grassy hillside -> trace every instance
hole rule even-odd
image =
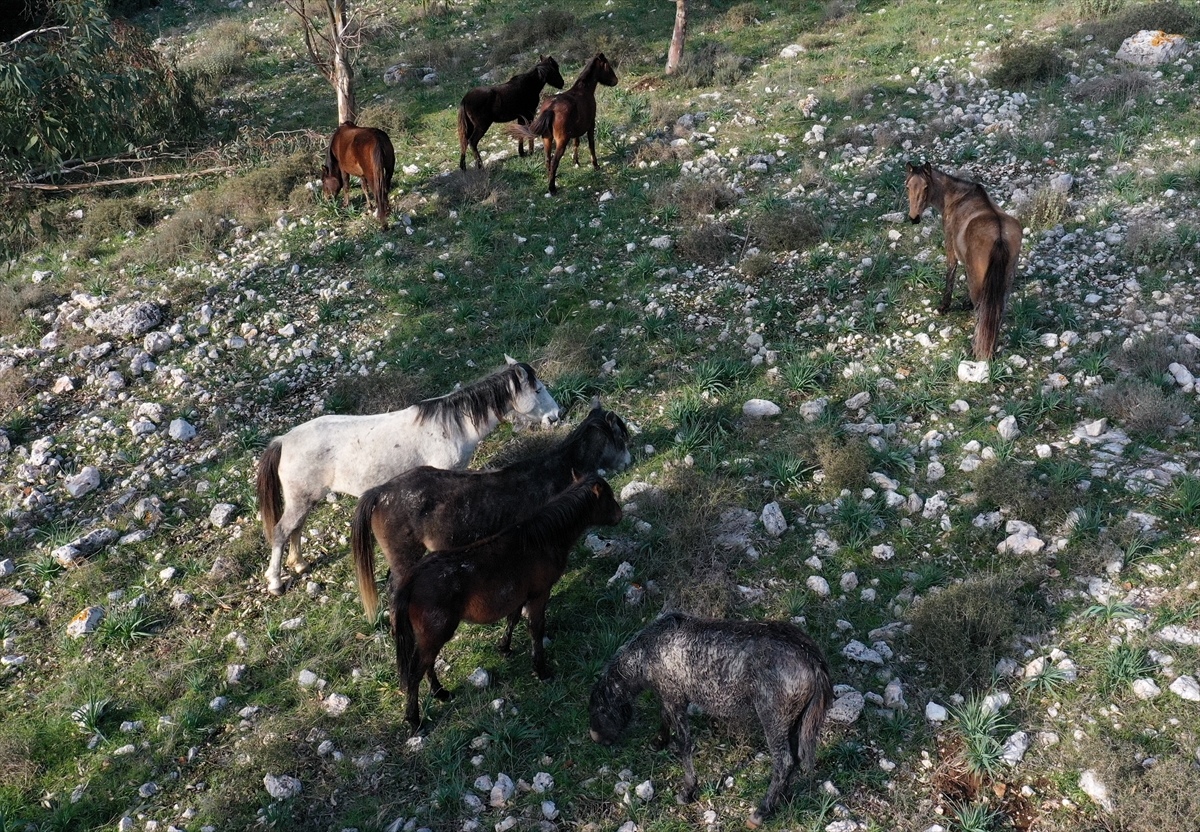
[[[164,2],[137,20],[193,80],[208,112],[205,144],[143,152],[147,173],[219,172],[188,178],[55,194],[13,190],[5,197],[8,263],[0,278],[0,639],[0,829],[389,830],[740,828],[767,788],[771,765],[760,735],[692,716],[700,794],[695,804],[675,802],[684,774],[673,752],[651,750],[658,704],[646,696],[622,745],[605,749],[587,738],[587,693],[608,656],[662,610],[799,621],[827,653],[840,699],[810,778],[799,778],[769,830],[1193,830],[1200,827],[1200,530],[1200,461],[1196,425],[1200,368],[1200,95],[1200,7],[1194,2],[696,2],[685,63],[675,78],[662,76],[674,5],[611,0],[525,7],[498,3],[353,3],[363,43],[355,68],[361,123],[385,128],[397,149],[392,229],[381,233],[356,187],[349,210],[321,199],[316,169],[337,115],[332,91],[306,62],[299,27],[281,3]],[[427,730],[409,734],[386,619],[365,620],[347,555],[351,497],[329,502],[310,516],[303,546],[314,566],[277,599],[264,590],[266,555],[253,494],[257,459],[269,438],[321,413],[376,413],[446,392],[502,365],[505,353],[533,364],[573,422],[594,394],[635,428],[632,467],[609,477],[616,490],[644,482],[621,524],[579,544],[549,606],[551,682],[535,679],[523,627],[507,660],[496,651],[499,627],[464,626],[442,654],[453,702],[423,699]],[[940,215],[906,223],[905,162],[926,161],[976,180],[1026,227],[1021,260],[997,355],[982,383],[963,380],[974,322],[961,280],[949,315],[935,314],[946,273]],[[499,126],[481,143],[487,169],[459,173],[454,111],[465,90],[555,55],[569,84],[596,50],[613,60],[621,83],[599,91],[598,170],[564,164],[551,199],[540,155],[523,158]],[[1187,35],[1186,52],[1143,71],[1113,57],[1123,38],[1145,27]],[[480,447],[472,466],[512,460],[566,434],[501,428]],[[100,528],[116,538],[64,568],[52,553]],[[158,321],[131,336],[106,315],[138,306]],[[71,638],[66,625],[89,605],[105,609],[95,633]],[[489,806],[489,789],[502,772],[518,786],[504,806]],[[754,420],[741,409],[751,397],[776,402],[780,416]],[[300,793],[276,800],[264,776],[296,777]],[[789,526],[774,538],[758,518],[775,501]],[[65,485],[93,466],[100,486],[73,497]],[[194,438],[173,438],[176,418],[197,429]],[[396,86],[381,79],[394,64],[409,68]]]

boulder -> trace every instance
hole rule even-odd
[[[1116,53],[1116,58],[1135,65],[1151,67],[1171,61],[1183,54],[1188,49],[1188,41],[1184,36],[1166,33],[1160,30],[1142,30],[1124,40]]]

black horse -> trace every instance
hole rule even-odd
[[[620,416],[602,409],[597,397],[589,414],[561,443],[545,453],[500,469],[479,471],[448,470],[427,466],[416,467],[362,494],[351,522],[351,546],[360,596],[368,617],[373,619],[378,603],[374,574],[374,546],[377,539],[387,558],[392,582],[401,583],[426,550],[437,551],[466,545],[491,534],[532,513],[583,475],[604,470],[618,470],[629,464],[628,429]]]
[[[768,792],[747,823],[752,828],[759,826],[779,801],[797,765],[808,771],[814,765],[817,740],[833,695],[827,662],[817,644],[799,628],[787,622],[758,622],[703,620],[677,613],[662,616],[639,633],[612,657],[593,689],[589,708],[592,739],[605,744],[614,743],[631,719],[635,700],[642,691],[652,688],[662,700],[662,726],[656,742],[664,748],[674,732],[685,773],[683,800],[692,801],[697,785],[687,718],[687,706],[693,702],[712,718],[735,722],[757,719],[765,733],[772,759],[772,777]]]
[[[515,75],[503,84],[471,89],[463,98],[458,111],[458,135],[460,143],[460,169],[465,170],[468,145],[474,154],[477,169],[483,166],[478,144],[493,123],[513,121],[523,124],[531,122],[535,116],[541,92],[546,83],[560,90],[565,84],[555,58],[542,55],[532,70]],[[525,156],[524,139],[518,138],[519,156]],[[530,153],[534,142],[530,139]]]

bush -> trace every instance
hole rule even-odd
[[[1184,405],[1176,395],[1164,393],[1162,388],[1150,382],[1137,379],[1124,378],[1096,390],[1095,397],[1105,415],[1121,422],[1132,433],[1154,436],[1179,424],[1185,412]]]
[[[1000,49],[998,66],[992,72],[991,79],[994,85],[1007,89],[1015,89],[1048,82],[1062,75],[1066,71],[1067,63],[1060,53],[1058,45],[1048,42],[1036,43],[1008,41]]]
[[[1008,509],[1011,518],[1025,521],[1041,529],[1046,523],[1058,521],[1077,505],[1078,499],[1074,490],[1067,484],[1043,483],[1033,479],[1028,468],[1012,461],[994,461],[980,466],[974,473],[974,483],[979,509],[986,510],[1002,508]]]
[[[189,74],[195,81],[199,89],[206,95],[216,95],[227,86],[229,79],[244,73],[248,57],[262,53],[263,46],[240,20],[224,20],[215,24],[203,41],[198,44],[196,51],[181,63],[181,69]]]
[[[731,206],[736,202],[736,194],[727,184],[720,180],[705,177],[687,176],[656,194],[654,201],[656,207],[675,206],[687,214],[696,215],[710,214]]]
[[[356,123],[361,126],[373,127],[382,130],[392,139],[394,144],[399,137],[411,135],[419,120],[403,104],[395,102],[387,102],[373,104],[362,109],[357,116]]]
[[[1162,334],[1154,334],[1132,342],[1128,347],[1109,355],[1108,360],[1115,368],[1136,378],[1156,384],[1161,383],[1168,372],[1169,364],[1177,362],[1188,364],[1191,358],[1182,354],[1170,335]]]
[[[1080,27],[1079,35],[1092,35],[1097,45],[1115,51],[1125,39],[1142,30],[1161,30],[1168,33],[1183,35],[1191,39],[1200,36],[1200,15],[1176,2],[1160,2],[1129,7],[1119,13]],[[1110,1],[1093,0],[1092,6],[1121,6]]]
[[[705,222],[683,234],[677,241],[676,250],[680,257],[690,262],[702,265],[715,265],[724,262],[733,251],[738,242],[734,237],[728,225],[720,222]]]
[[[777,200],[763,207],[751,220],[751,235],[755,244],[770,251],[803,251],[822,240],[823,228],[819,220],[807,207]]]
[[[708,42],[682,56],[673,77],[681,84],[691,88],[717,86],[732,86],[740,80],[742,73],[742,58],[729,50],[720,43]]]
[[[831,437],[826,437],[817,441],[815,450],[818,461],[825,474],[825,484],[834,494],[846,489],[854,491],[866,485],[870,462],[870,454],[865,444],[857,440],[842,443]]]
[[[1037,621],[1033,604],[1035,587],[1021,577],[989,575],[974,577],[924,596],[907,611],[905,618],[913,627],[908,640],[914,657],[928,665],[931,674],[948,690],[963,691],[985,687],[989,683],[993,669],[1003,650],[1018,633],[1018,625],[1030,626]]]
[[[1099,103],[1122,104],[1153,88],[1153,81],[1149,73],[1131,68],[1126,68],[1114,75],[1106,75],[1090,78],[1075,86],[1071,94],[1078,99]]]
[[[119,197],[100,200],[89,207],[85,212],[82,227],[82,231],[86,239],[93,242],[129,231],[135,231],[151,226],[159,219],[160,213],[153,203],[145,199],[134,197]]]
[[[535,46],[549,47],[553,41],[575,28],[576,22],[574,15],[567,11],[556,8],[545,8],[536,13],[516,18],[504,27],[502,31],[495,36],[493,58],[501,61],[516,53],[523,52]]]
[[[1036,192],[1024,213],[1023,223],[1035,231],[1052,228],[1061,223],[1068,214],[1069,202],[1067,195],[1044,186]]]

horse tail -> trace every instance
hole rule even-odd
[[[417,650],[415,633],[409,615],[409,609],[413,583],[410,579],[394,592],[391,599],[391,623],[396,649],[397,670],[402,688],[407,689],[417,673]]]
[[[460,169],[465,170],[465,160],[468,144],[468,135],[470,127],[469,120],[464,98],[458,109],[457,120],[457,128],[460,145]]]
[[[282,442],[276,438],[267,447],[260,460],[257,479],[257,496],[264,534],[268,547],[273,545],[274,530],[283,509],[282,491],[278,471],[282,447]]]
[[[388,202],[388,178],[385,168],[383,147],[381,141],[377,135],[372,152],[372,160],[375,171],[375,180],[373,187],[377,210],[378,219],[386,224],[386,219],[390,212],[390,206]]]
[[[816,750],[819,735],[825,719],[827,711],[833,700],[833,690],[826,663],[822,662],[814,668],[816,688],[800,715],[797,743],[798,761],[804,770],[811,770],[815,764]]]
[[[381,488],[372,488],[363,494],[356,507],[351,523],[351,548],[355,571],[358,592],[367,618],[373,621],[377,614],[379,598],[374,575],[375,561],[375,539],[372,527],[373,514],[381,492]]]
[[[993,245],[984,279],[983,292],[977,316],[977,322],[974,341],[974,355],[977,360],[987,360],[993,357],[1000,327],[1003,318],[1008,290],[1008,275],[1010,263],[1010,254],[1002,235],[998,235]]]
[[[515,138],[524,138],[528,139],[547,138],[552,135],[555,117],[555,112],[552,107],[546,106],[541,111],[534,121],[527,125],[513,124],[508,128],[511,135]]]

